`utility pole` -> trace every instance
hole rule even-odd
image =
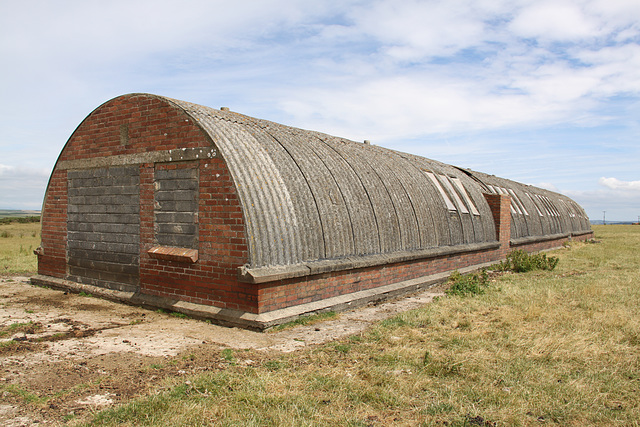
[[[606,225],[606,211],[603,211],[603,225]]]

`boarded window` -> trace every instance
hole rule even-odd
[[[156,240],[159,245],[194,249],[198,249],[198,170],[194,167],[184,168],[166,168],[157,165],[155,173],[155,224]]]

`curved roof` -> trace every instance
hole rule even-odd
[[[494,220],[482,193],[505,193],[512,197],[512,240],[582,232],[590,230],[588,219],[581,207],[567,197],[545,190],[477,172],[466,170],[421,157],[324,134],[290,127],[224,110],[219,110],[181,101],[168,99],[192,116],[218,147],[234,178],[244,211],[250,250],[249,268],[290,265],[312,261],[397,253],[408,253],[436,248],[481,244],[496,241]]]
[[[466,173],[452,166],[428,159],[320,133],[293,128],[227,111],[213,109],[181,101],[170,100],[186,111],[207,132],[222,154],[235,181],[244,211],[250,247],[249,268],[297,264],[310,261],[424,250],[434,248],[494,242],[496,238],[492,215],[482,193],[485,189]]]

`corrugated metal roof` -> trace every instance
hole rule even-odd
[[[512,214],[512,239],[589,230],[588,218],[574,201],[556,193],[480,173],[464,170],[432,160],[383,148],[253,118],[233,112],[219,110],[181,101],[164,98],[180,107],[196,121],[218,147],[234,179],[244,212],[250,251],[249,268],[256,269],[271,266],[292,266],[316,261],[432,250],[436,248],[489,243],[496,240],[494,221],[482,192],[491,192],[490,185],[518,198]],[[438,178],[453,204],[452,210],[428,174]],[[473,203],[473,210],[459,204],[463,201]],[[467,194],[457,189],[459,182]],[[551,208],[559,214],[546,214]]]

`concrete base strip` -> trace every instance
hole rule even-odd
[[[262,330],[294,320],[301,316],[331,311],[343,311],[399,297],[405,295],[412,294],[446,281],[452,272],[444,272],[356,292],[259,314],[215,307],[134,292],[125,292],[88,285],[43,275],[38,275],[31,278],[31,284],[76,292],[83,292],[99,297],[128,304],[152,308],[160,308],[183,313],[195,318],[209,319],[218,324],[254,330]],[[463,274],[488,267],[494,263],[485,263],[458,269]]]

